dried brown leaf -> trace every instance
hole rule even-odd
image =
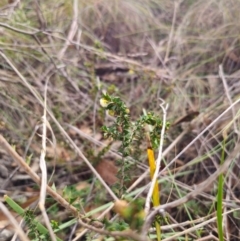
[[[97,172],[98,172],[103,179],[107,184],[111,185],[115,184],[118,180],[117,175],[118,169],[112,161],[102,160],[96,167]]]

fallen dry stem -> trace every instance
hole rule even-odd
[[[50,110],[46,107],[46,110],[49,116],[50,116],[57,126],[62,134],[71,145],[71,146],[84,161],[92,172],[97,178],[111,196],[115,201],[119,199],[118,198],[113,192],[100,175],[95,169],[90,162],[81,151],[67,133],[62,127]],[[28,82],[22,75],[9,59],[2,51],[0,51],[0,55],[2,56],[15,72],[26,86],[31,92],[33,95],[42,106],[44,109],[44,103],[40,95],[36,89],[28,83]]]
[[[47,168],[45,159],[46,153],[47,132],[47,126],[50,126],[48,122],[47,121],[47,114],[46,110],[47,106],[47,88],[48,82],[47,80],[45,85],[44,102],[44,113],[42,119],[43,122],[42,127],[42,147],[40,159],[40,168],[42,172],[41,183],[40,194],[39,207],[41,211],[46,225],[50,234],[51,240],[55,241],[57,240],[55,236],[49,220],[48,216],[46,212],[45,205],[46,196],[47,176]]]
[[[58,36],[45,31],[40,31],[39,29],[31,28],[31,29],[35,31],[31,32],[30,32],[18,29],[7,24],[3,23],[0,22],[0,26],[4,27],[11,30],[22,34],[27,35],[33,36],[37,41],[36,35],[40,32],[47,35],[66,42],[70,45],[74,45],[78,47],[80,47],[86,50],[102,57],[103,55],[106,57],[115,61],[121,62],[135,66],[142,70],[149,72],[153,72],[157,78],[164,78],[168,79],[172,78],[166,73],[166,70],[152,67],[153,66],[147,66],[129,58],[123,57],[118,56],[118,55],[107,52],[104,52],[93,47],[73,41],[69,38],[68,39],[64,38]],[[46,52],[44,49],[42,50],[50,57]],[[55,66],[54,62],[53,63]]]
[[[99,222],[95,222],[93,223],[90,219],[80,215],[77,209],[71,205],[57,193],[54,191],[47,184],[46,189],[47,193],[51,196],[59,203],[68,210],[76,216],[80,217],[79,222],[83,227],[101,234],[107,235],[115,237],[122,237],[131,238],[138,241],[145,241],[149,240],[146,236],[140,235],[135,232],[131,230],[128,230],[120,232],[110,232],[97,228],[93,226],[94,225],[98,227],[100,227],[103,225]],[[0,146],[2,146],[7,152],[24,170],[37,184],[41,185],[41,180],[39,176],[34,172],[31,169],[11,146],[1,134],[0,137]],[[93,225],[87,225],[90,221]],[[27,240],[29,239],[24,239]]]
[[[199,184],[194,186],[194,190],[189,193],[185,196],[179,199],[169,203],[161,205],[153,210],[148,217],[150,219],[152,219],[155,215],[159,213],[160,210],[167,210],[165,209],[176,207],[181,205],[187,202],[198,195],[210,186],[217,178],[220,174],[226,172],[234,158],[239,154],[240,144],[240,143],[237,143],[234,149],[227,158],[224,162],[222,166],[221,166],[208,178],[203,182]]]
[[[79,17],[78,8],[78,0],[74,0],[73,3],[73,16],[72,23],[70,27],[69,33],[63,48],[60,51],[58,55],[58,59],[61,60],[63,57],[66,51],[74,37],[75,36],[78,29],[78,15]]]
[[[187,229],[178,233],[175,233],[173,236],[169,237],[166,238],[161,241],[169,241],[174,240],[174,239],[183,235],[185,235],[191,232],[201,228],[212,222],[214,222],[217,218],[216,216],[208,220],[202,222],[198,224],[193,227]],[[224,216],[230,213],[234,213],[232,212],[239,210],[239,208],[231,210],[230,210],[227,212],[226,212],[223,214]]]
[[[24,232],[20,227],[18,223],[9,211],[1,201],[0,204],[0,208],[5,215],[11,223],[17,233],[21,239],[23,241],[30,241],[27,236],[26,236]]]
[[[222,80],[226,95],[228,100],[231,106],[233,104],[230,93],[229,94],[229,89],[226,78],[225,77],[222,65],[219,65],[219,75]],[[237,128],[236,119],[235,121],[236,113],[234,106],[232,108],[233,121],[234,129],[237,134],[239,134],[239,132]]]
[[[23,159],[13,148],[6,140],[1,134],[0,137],[0,146],[2,146],[13,159],[32,179],[34,181],[39,185],[41,185],[41,180],[39,176],[29,167]],[[74,216],[82,218],[85,222],[89,222],[92,221],[88,218],[85,218],[83,215],[79,214],[78,210],[73,206],[71,205],[61,196],[50,187],[47,184],[46,189],[47,193],[51,196],[61,205],[71,212]],[[95,224],[95,226],[101,227],[103,225],[102,224],[98,222],[93,224]]]
[[[143,235],[140,235],[136,232],[131,230],[119,231],[115,231],[111,232],[103,230],[98,229],[90,225],[86,224],[80,220],[79,221],[79,222],[83,227],[96,232],[101,234],[110,236],[115,237],[121,237],[130,238],[137,241],[150,241],[147,236]]]
[[[239,98],[230,106],[224,111],[214,120],[201,132],[184,148],[170,161],[171,162],[167,164],[164,169],[160,171],[159,175],[160,175],[168,169],[183,153],[191,146],[207,131],[213,126],[215,125],[217,121],[221,118],[230,110],[232,110],[233,107],[240,102],[240,98]]]

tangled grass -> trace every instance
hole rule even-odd
[[[231,155],[238,144],[239,134],[239,104],[234,105],[226,114],[218,118],[226,109],[239,99],[240,88],[239,79],[240,56],[239,45],[240,0],[198,0],[172,1],[154,0],[128,1],[124,0],[58,1],[25,1],[1,1],[0,6],[0,51],[1,55],[0,70],[0,79],[1,133],[7,140],[23,156],[33,156],[31,167],[39,171],[38,161],[41,151],[40,143],[42,131],[33,132],[41,122],[43,111],[42,105],[31,92],[29,85],[34,88],[42,100],[47,82],[47,106],[58,122],[102,176],[104,175],[98,165],[101,160],[110,160],[114,167],[109,167],[109,172],[117,166],[116,159],[118,143],[110,143],[102,138],[101,126],[113,122],[112,117],[106,117],[98,104],[103,90],[124,100],[130,110],[133,121],[142,113],[143,109],[162,115],[159,98],[169,104],[167,118],[172,124],[165,138],[164,149],[164,163],[169,163],[193,140],[193,144],[187,148],[161,176],[161,203],[165,204],[182,198],[195,189],[194,185],[200,184],[221,168],[221,162]],[[218,240],[217,217],[215,203],[219,187],[217,178],[214,183],[181,205],[169,209],[169,222],[162,225],[162,240],[169,240],[174,237],[187,240]],[[84,197],[84,210],[96,210],[113,200],[106,195],[106,191],[95,178],[83,160],[76,155],[54,121],[48,115],[48,120],[57,141],[57,148],[48,147],[46,154],[49,175],[55,169],[53,180],[57,188],[62,189],[67,185],[91,182],[91,190]],[[237,154],[224,174],[223,197],[223,235],[226,240],[238,240],[239,232],[239,167]],[[23,190],[31,196],[32,188],[29,192],[24,185],[33,187],[31,180],[25,176],[20,182],[21,170],[14,178],[8,180],[8,188],[4,187],[6,191],[18,190],[17,198]],[[145,149],[138,159],[134,179],[138,179],[142,173],[148,171]],[[0,165],[8,168],[9,176],[15,166],[2,150]],[[146,176],[129,194],[133,197],[144,186],[150,182]],[[109,145],[109,151],[100,155],[103,145]],[[19,73],[29,83],[28,87],[21,79]],[[69,235],[68,231],[63,234],[63,240]],[[115,179],[104,176],[105,181]],[[59,217],[58,220],[65,222],[66,218]],[[205,128],[209,129],[198,137]],[[220,157],[223,151],[226,158]],[[137,195],[146,196],[146,192]],[[3,181],[5,176],[0,176]],[[226,144],[223,148],[223,140]],[[77,234],[72,231],[73,236]]]

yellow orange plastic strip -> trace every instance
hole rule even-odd
[[[154,153],[151,147],[148,147],[147,151],[149,164],[150,170],[150,175],[152,181],[154,174],[156,167],[155,159],[154,154]],[[156,182],[154,186],[153,194],[152,196],[153,206],[159,206],[160,204],[160,197],[159,186],[157,182]],[[160,226],[158,222],[155,222],[156,230],[157,233],[157,237],[158,241],[162,240],[161,239],[161,230]]]

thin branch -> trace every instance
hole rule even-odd
[[[22,34],[29,35],[34,35],[40,32],[39,30],[35,30],[34,32],[30,32],[22,30],[19,29],[11,26],[7,24],[0,22],[0,26],[4,27],[8,29]]]
[[[206,221],[200,223],[192,227],[180,232],[176,233],[172,236],[166,238],[161,241],[171,241],[183,235],[185,235],[193,231],[198,230],[202,227],[203,227],[210,223],[215,221],[217,217],[216,216]],[[223,214],[226,215],[230,213],[237,212],[235,211],[240,210],[240,208],[235,209],[231,210],[226,213]]]
[[[80,220],[79,219],[79,223],[85,228],[89,230],[91,230],[97,232],[97,233],[109,236],[115,237],[119,237],[130,238],[137,241],[150,241],[147,236],[145,236],[141,235],[136,232],[132,230],[119,231],[115,231],[111,232],[99,229],[96,228],[90,225],[86,224]]]
[[[169,153],[171,149],[175,147],[177,144],[183,137],[188,131],[189,130],[185,130],[163,151],[162,156],[163,157],[164,157]],[[149,173],[149,169],[147,169],[132,185],[128,188],[126,192],[128,193],[136,187],[139,183],[143,181],[143,180]],[[148,184],[146,187],[149,186]],[[143,191],[145,190],[144,188]]]
[[[233,104],[232,101],[231,97],[229,93],[229,89],[227,83],[224,73],[222,65],[219,65],[219,76],[221,77],[225,91],[227,98],[231,106]],[[235,119],[236,115],[235,109],[233,106],[232,108],[233,122],[234,126],[234,130],[239,136],[239,133],[236,123]]]
[[[173,208],[181,205],[187,202],[198,195],[210,186],[216,180],[219,175],[227,170],[231,164],[231,163],[236,156],[239,155],[240,143],[240,142],[238,143],[237,143],[234,149],[227,158],[224,162],[222,166],[221,166],[212,174],[206,180],[199,184],[194,186],[194,190],[189,193],[185,196],[179,199],[169,203],[161,205],[160,206],[153,209],[153,210],[148,217],[150,219],[158,214],[160,210],[165,210],[169,208]]]
[[[101,219],[100,220],[104,218],[105,215],[111,211],[114,205],[113,202],[108,208],[97,217],[97,219]],[[78,240],[85,234],[89,231],[86,227],[82,232],[76,235],[76,237],[71,241],[76,241]]]
[[[59,60],[62,59],[62,58],[71,42],[73,39],[78,29],[78,14],[79,16],[78,9],[78,0],[73,0],[73,17],[71,26],[64,46],[60,51],[58,55],[58,58]]]
[[[49,109],[47,107],[47,112],[49,116],[50,116],[57,126],[62,134],[71,145],[73,148],[77,153],[85,162],[89,168],[101,183],[105,188],[107,191],[115,201],[119,199],[117,197],[106,183],[95,169],[89,161],[84,155],[67,133],[63,128]],[[44,109],[44,103],[40,95],[36,89],[27,82],[27,81],[12,63],[5,54],[1,51],[0,50],[0,55],[2,56],[15,72],[27,87],[35,97],[42,106]]]
[[[164,169],[160,171],[159,175],[160,175],[166,171],[176,160],[178,160],[181,155],[191,146],[208,130],[214,125],[215,125],[218,120],[224,116],[227,112],[233,108],[233,106],[234,106],[240,102],[240,98],[237,100],[223,112],[214,120],[213,120],[211,124],[209,125],[201,132],[184,148],[180,151],[178,155],[175,156],[171,162],[166,165]]]
[[[42,147],[40,159],[40,168],[42,172],[41,180],[40,197],[39,203],[39,207],[41,211],[45,222],[49,232],[50,236],[53,241],[56,241],[56,237],[55,236],[48,217],[45,208],[46,191],[47,185],[47,170],[45,158],[46,154],[47,131],[47,125],[49,125],[49,123],[47,121],[47,114],[46,110],[47,106],[47,88],[48,82],[47,80],[45,84],[44,103],[44,113],[42,119],[43,119],[42,130]]]
[[[0,133],[0,146],[2,146],[13,159],[31,178],[34,181],[39,185],[41,185],[41,180],[39,176],[30,168],[22,158],[13,148]],[[68,210],[76,216],[77,216],[83,219],[85,223],[86,222],[90,222],[92,220],[88,218],[86,218],[82,215],[80,215],[78,211],[75,207],[71,205],[60,195],[47,185],[46,188],[47,193],[51,196],[59,203]],[[101,226],[103,225],[99,222],[95,223],[95,226]]]
[[[144,65],[137,61],[125,57],[121,57],[117,55],[107,52],[100,51],[99,49],[74,41],[70,41],[68,38],[69,44],[74,45],[78,47],[80,47],[90,52],[94,52],[96,55],[103,56],[113,59],[116,61],[123,62],[132,65],[136,66],[143,70],[148,71],[155,73],[156,77],[170,79],[172,78],[167,74],[165,70]],[[28,35],[36,35],[36,34],[41,32],[42,33],[60,40],[67,41],[66,38],[60,37],[62,36],[52,34],[47,31],[41,31],[38,29],[32,28],[30,28],[34,30],[34,32],[31,32],[20,30],[9,25],[0,22],[0,26],[2,26],[13,31]]]
[[[4,214],[6,216],[13,226],[18,235],[21,239],[23,241],[30,241],[24,232],[20,227],[17,221],[16,220],[9,211],[6,207],[1,201],[0,203],[0,208]]]

